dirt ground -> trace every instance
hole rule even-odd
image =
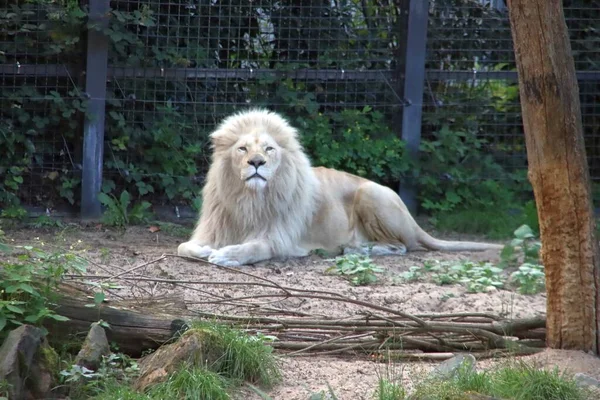
[[[257,282],[254,278],[222,270],[209,265],[170,256],[158,262],[152,262],[164,254],[174,254],[178,244],[187,239],[180,232],[176,235],[164,229],[154,232],[148,227],[132,227],[122,232],[98,225],[82,226],[78,224],[61,229],[32,229],[6,230],[7,237],[16,244],[33,244],[69,249],[82,254],[92,262],[88,268],[88,274],[110,276],[132,268],[140,275],[186,281],[193,280],[210,281],[218,284],[177,286],[166,284],[131,284],[111,292],[107,299],[123,297],[131,299],[167,295],[180,295],[190,309],[229,314],[248,314],[253,311],[222,302],[218,305],[206,303],[214,298],[231,299],[265,293],[271,289],[258,286],[243,285],[244,282]],[[526,296],[506,290],[497,290],[487,293],[470,294],[460,285],[439,286],[428,283],[402,283],[396,278],[400,273],[427,260],[449,260],[498,261],[498,253],[492,252],[468,253],[418,252],[399,257],[375,257],[375,262],[386,269],[382,281],[374,286],[354,287],[340,277],[324,274],[325,270],[332,265],[331,261],[317,256],[291,260],[268,262],[241,269],[259,277],[264,277],[283,286],[340,293],[346,296],[397,309],[412,314],[470,312],[485,312],[511,318],[531,317],[545,313],[545,294]],[[339,399],[371,399],[379,376],[387,373],[388,366],[360,357],[311,356],[282,358],[283,382],[267,393],[275,399],[307,400],[311,394],[332,387]],[[283,300],[266,299],[261,305],[263,310],[271,309],[280,313],[303,313],[315,316],[335,316],[341,318],[354,315],[362,308],[340,302],[326,302],[321,300],[292,298]],[[550,367],[556,366],[571,373],[582,372],[600,379],[600,359],[582,352],[547,350],[530,358]],[[409,362],[394,365],[394,370],[409,388],[434,367],[436,363]],[[479,369],[493,366],[496,361],[487,360],[478,362]],[[257,395],[247,394],[246,399],[259,399]]]

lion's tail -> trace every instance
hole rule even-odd
[[[501,250],[504,246],[499,244],[476,242],[466,241],[453,241],[443,240],[435,238],[419,227],[418,228],[418,240],[421,245],[429,250],[448,251],[473,251],[496,250]]]

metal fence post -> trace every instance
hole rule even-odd
[[[414,160],[418,159],[421,136],[422,107],[425,79],[425,66],[429,0],[409,0],[407,21],[405,54],[400,54],[404,61],[403,99],[404,103],[401,128],[402,138],[406,143],[406,147],[409,157]],[[415,214],[417,209],[417,188],[416,183],[410,180],[404,180],[400,186],[399,193],[411,213]]]
[[[109,0],[89,0],[89,22],[92,27],[88,28],[86,71],[86,93],[90,96],[84,126],[82,184],[81,193],[81,217],[91,219],[100,217],[102,213],[98,195],[101,190],[102,180],[104,140],[106,86],[108,62],[108,40],[101,28],[107,26],[107,15],[110,10]]]

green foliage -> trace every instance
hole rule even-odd
[[[376,274],[385,271],[381,267],[373,263],[370,258],[355,254],[350,254],[335,258],[335,265],[325,270],[325,273],[332,273],[340,275],[356,286],[367,285],[377,282],[378,279]]]
[[[28,214],[26,210],[23,208],[17,205],[7,207],[0,212],[0,217],[3,218],[17,220],[22,220],[26,218]]]
[[[74,364],[70,365],[68,369],[64,369],[60,371],[60,383],[68,387],[69,393],[69,397],[73,399],[84,399],[95,398],[98,394],[102,398],[107,393],[116,388],[120,388],[130,383],[133,379],[139,375],[139,368],[137,362],[126,355],[119,353],[112,353],[106,356],[103,356],[99,367],[96,371],[89,370],[85,367]]]
[[[502,250],[500,263],[496,266],[488,262],[454,261],[441,261],[435,260],[425,261],[423,267],[413,266],[399,276],[403,282],[412,282],[427,279],[439,285],[461,284],[465,286],[468,292],[472,293],[489,291],[493,288],[501,289],[510,285],[515,287],[520,294],[536,294],[545,289],[545,278],[544,267],[539,264],[539,253],[541,246],[530,227],[523,225],[513,232],[515,236]],[[515,269],[512,273],[508,274],[509,269]]]
[[[463,400],[466,393],[471,393],[505,399],[536,400],[540,399],[561,400],[591,400],[595,398],[593,393],[587,389],[579,387],[572,376],[559,372],[557,368],[550,370],[542,368],[532,363],[517,360],[504,363],[490,370],[480,372],[463,368],[459,369],[453,378],[445,380],[427,379],[417,385],[410,399],[419,400]]]
[[[218,354],[224,354],[214,364],[206,366],[212,371],[237,381],[245,381],[258,384],[265,387],[270,387],[279,381],[281,377],[278,362],[273,353],[273,348],[264,344],[274,338],[261,335],[249,335],[236,329],[212,323],[194,322],[192,329],[208,333],[208,348]]]
[[[31,223],[32,224],[30,225],[37,229],[44,228],[60,228],[64,227],[64,225],[61,221],[44,214],[43,214],[39,216]]]
[[[401,274],[401,278],[407,282],[420,280],[428,273],[432,281],[439,285],[448,285],[460,283],[466,287],[468,292],[475,293],[488,291],[492,288],[504,288],[505,280],[502,276],[502,269],[486,262],[476,263],[468,261],[456,262],[432,260],[425,262],[423,267],[413,266],[408,271]]]
[[[498,209],[489,208],[483,209],[463,209],[461,204],[461,208],[446,212],[435,212],[433,217],[428,220],[441,232],[450,232],[476,234],[486,237],[493,240],[510,238],[515,227],[522,223],[525,219],[523,213],[516,211],[499,212]]]
[[[62,278],[65,273],[85,273],[85,262],[72,253],[50,252],[30,246],[10,246],[0,243],[0,251],[6,254],[0,262],[0,268],[3,278],[0,282],[0,338],[4,337],[7,331],[25,323],[40,326],[48,318],[60,321],[66,320],[66,318],[54,312],[51,305],[53,297]]]
[[[315,165],[324,166],[350,172],[362,177],[384,183],[393,183],[398,181],[408,172],[410,165],[405,152],[405,143],[399,139],[385,120],[384,115],[365,106],[362,110],[353,110],[349,109],[336,113],[319,114],[306,118],[298,118],[298,123],[302,130],[303,134],[302,138],[303,144],[311,156]]]
[[[149,397],[153,399],[203,399],[226,400],[233,399],[228,392],[232,383],[222,375],[201,367],[191,367],[189,368],[183,368],[169,377],[167,381],[156,386],[150,389]]]
[[[404,387],[400,384],[381,377],[380,377],[378,381],[378,385],[375,394],[375,399],[380,400],[404,400],[406,397],[406,393]]]
[[[540,254],[541,244],[535,236],[532,229],[526,225],[521,225],[518,229],[514,231],[514,237],[509,244],[505,245],[500,255],[502,266],[514,266],[520,262],[523,263],[538,263]]]
[[[545,289],[545,271],[543,266],[538,264],[523,263],[523,264],[519,266],[517,271],[514,271],[511,275],[511,280],[517,285],[519,293],[524,294],[536,294]]]
[[[114,195],[108,195],[105,193],[100,193],[98,197],[101,203],[107,207],[107,208],[103,215],[103,221],[106,225],[121,227],[131,224],[138,224],[147,222],[150,217],[149,211],[151,204],[145,201],[137,204],[130,208],[131,199],[129,193],[125,189],[117,199]]]

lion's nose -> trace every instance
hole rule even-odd
[[[261,156],[259,155],[255,155],[247,161],[248,163],[256,168],[258,168],[263,165],[266,164],[266,160]]]

